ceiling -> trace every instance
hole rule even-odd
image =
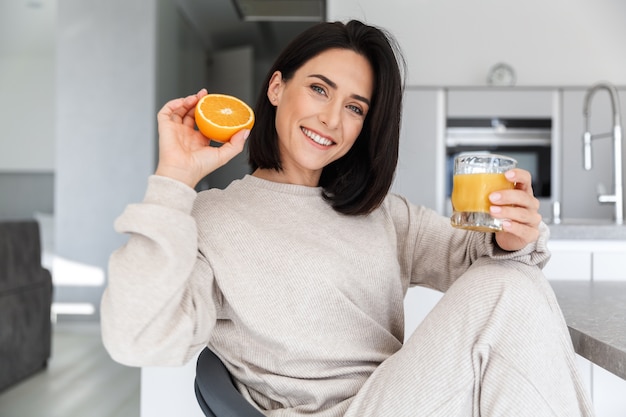
[[[317,21],[325,20],[325,0],[176,0],[182,13],[199,36],[209,51],[225,49],[247,45],[253,45],[257,59],[274,58],[293,37]]]
[[[273,60],[276,56],[291,39],[316,21],[325,20],[325,0],[173,0],[178,6],[186,20],[197,34],[208,51],[251,45],[254,49],[256,58]],[[36,0],[0,0],[0,54],[31,54],[35,56],[45,56],[55,53],[55,37],[50,35],[56,31],[56,1]]]

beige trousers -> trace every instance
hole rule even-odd
[[[482,259],[454,283],[401,349],[378,368],[355,397],[346,413],[346,417],[462,416],[483,417],[499,416],[532,417],[547,416],[572,417],[593,415],[588,396],[579,377],[570,336],[553,292],[540,270],[517,262]]]

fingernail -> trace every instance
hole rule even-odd
[[[243,137],[245,141],[249,136],[250,134],[250,130],[248,129],[246,129],[243,134]]]
[[[490,206],[490,212],[493,213],[500,213],[502,211],[501,207],[497,206]]]
[[[512,171],[506,171],[505,174],[504,174],[507,179],[509,179],[509,180],[514,178],[515,177],[515,173]]]
[[[496,192],[489,195],[489,197],[490,201],[495,202],[499,201],[501,198],[501,194]]]

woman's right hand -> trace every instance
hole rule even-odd
[[[219,147],[209,147],[210,140],[195,129],[195,107],[200,98],[207,94],[207,90],[203,89],[196,94],[172,100],[166,103],[158,113],[157,117],[159,138],[159,160],[155,174],[168,177],[182,182],[193,188],[204,177],[224,165],[243,150],[244,145],[250,131],[246,130],[239,131],[230,140]]]

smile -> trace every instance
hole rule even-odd
[[[302,132],[309,138],[314,141],[314,142],[323,146],[329,146],[335,143],[327,138],[323,137],[318,134],[311,131],[305,128],[301,128]]]

